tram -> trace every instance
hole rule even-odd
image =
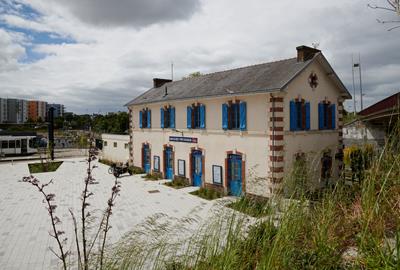
[[[29,155],[37,153],[37,148],[39,140],[36,133],[24,132],[8,132],[0,131],[0,156],[18,156]]]

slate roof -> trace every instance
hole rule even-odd
[[[157,88],[152,88],[135,98],[124,106],[126,106],[160,102],[184,99],[200,98],[216,96],[223,96],[262,92],[270,92],[279,90],[283,88],[314,60],[317,56],[323,54],[317,53],[313,59],[298,63],[297,58],[292,58],[279,61],[255,65],[212,73],[193,78],[170,82],[163,85]],[[165,88],[167,88],[167,95],[165,95]]]

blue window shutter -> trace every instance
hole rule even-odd
[[[222,127],[225,131],[226,130],[228,129],[228,105],[226,104],[222,104]]]
[[[189,129],[193,128],[191,127],[192,121],[192,108],[193,107],[189,106],[187,108],[187,128]]]
[[[151,128],[151,110],[148,110],[147,113],[147,128]]]
[[[318,106],[319,123],[319,128],[320,130],[324,129],[324,107],[323,103],[319,103]]]
[[[163,128],[164,128],[164,109],[162,108],[160,108],[160,127]]]
[[[246,120],[248,119],[246,119],[247,115],[246,117],[247,109],[246,102],[242,102],[241,104],[240,102],[240,129],[242,130],[246,130],[247,126]]]
[[[171,108],[170,109],[170,128],[175,128],[175,108],[173,107]]]
[[[306,130],[310,130],[310,102],[306,102],[305,104],[306,118]]]
[[[333,130],[336,129],[336,105],[334,104],[331,105],[332,122],[332,128]]]
[[[139,127],[142,128],[143,128],[142,123],[143,113],[141,110],[139,113]]]
[[[205,127],[205,120],[206,122],[205,115],[205,105],[200,105],[200,128],[204,129]]]
[[[295,131],[297,128],[297,113],[295,101],[290,101],[290,129],[291,131]]]

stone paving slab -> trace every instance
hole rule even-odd
[[[57,269],[58,261],[49,249],[49,246],[55,247],[55,240],[49,236],[50,226],[50,219],[43,203],[41,195],[34,187],[27,183],[17,182],[29,174],[27,162],[0,164],[0,269]],[[111,220],[112,228],[109,235],[112,242],[116,241],[148,217],[160,213],[176,218],[183,218],[194,214],[204,220],[210,214],[213,207],[220,207],[213,201],[208,201],[189,194],[196,187],[190,187],[178,190],[162,185],[163,181],[146,181],[137,175],[131,176],[127,175],[120,178],[122,185],[121,193],[117,199],[115,208]],[[87,165],[83,157],[74,159],[66,159],[56,172],[36,174],[35,176],[43,183],[53,179],[55,183],[48,187],[48,191],[56,194],[56,201],[58,205],[56,213],[63,222],[61,226],[69,239],[69,243],[73,248],[72,220],[68,212],[69,207],[73,209],[78,217],[81,193]],[[108,166],[96,162],[97,167],[94,172],[94,176],[100,184],[89,186],[95,195],[90,199],[91,209],[105,209],[107,199],[110,194],[113,183],[114,177],[107,172]],[[160,190],[155,193],[148,193],[152,190]]]

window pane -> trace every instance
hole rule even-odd
[[[15,142],[16,141],[13,140],[9,141],[9,148],[15,148]]]
[[[3,149],[7,149],[8,147],[8,141],[2,141],[2,147]]]
[[[16,143],[16,148],[20,148],[21,147],[20,144],[20,140],[17,140]]]
[[[117,142],[114,142],[114,147],[117,147]]]

